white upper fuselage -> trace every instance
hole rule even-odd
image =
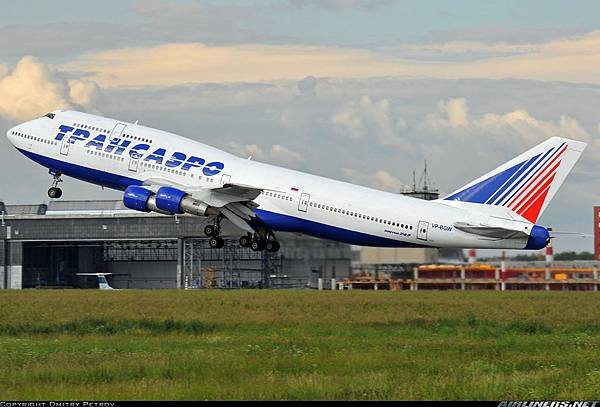
[[[152,184],[152,180],[168,183],[185,191],[219,187],[225,184],[247,185],[264,191],[253,201],[259,205],[255,211],[260,219],[272,230],[292,231],[360,245],[399,247],[426,246],[441,247],[507,248],[522,249],[527,243],[527,237],[520,236],[512,239],[487,238],[462,231],[455,227],[455,223],[496,225],[529,233],[533,224],[523,219],[516,218],[500,208],[470,210],[468,204],[459,205],[453,201],[426,201],[364,187],[238,157],[205,144],[170,133],[130,123],[73,111],[56,111],[53,118],[42,117],[9,129],[8,136],[13,145],[29,158],[50,169],[78,179],[119,190],[123,190],[132,185]]]

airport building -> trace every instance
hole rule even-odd
[[[343,279],[350,277],[352,261],[357,254],[349,245],[286,233],[277,233],[282,248],[278,253],[256,252],[238,245],[240,232],[225,220],[222,224],[222,234],[227,244],[221,249],[211,249],[202,230],[212,220],[188,215],[174,216],[141,213],[125,208],[121,201],[52,201],[48,204],[26,205],[6,205],[0,201],[0,288],[68,288],[87,287],[95,283],[88,278],[77,273],[113,273],[108,280],[114,288],[194,288],[198,287],[247,288],[277,287],[284,288],[316,287],[318,278],[322,277],[326,287],[331,278]]]

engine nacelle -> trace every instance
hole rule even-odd
[[[168,215],[171,215],[172,213],[162,210],[156,205],[156,195],[150,190],[146,188],[138,186],[130,186],[125,191],[123,201],[126,207],[134,210],[146,212],[156,212]]]
[[[127,208],[139,211],[150,212],[150,210],[147,205],[150,197],[153,195],[153,192],[145,188],[137,186],[129,186],[125,191],[123,199],[123,203]]]
[[[181,209],[180,205],[183,199],[187,195],[185,192],[175,188],[169,187],[162,187],[157,191],[156,198],[156,203],[157,207],[161,209],[170,213],[174,213],[180,214],[184,212]]]
[[[172,187],[162,187],[157,191],[156,198],[156,204],[159,209],[173,213],[187,213],[199,216],[217,215],[218,211],[204,203],[193,198],[183,191]]]
[[[125,206],[134,210],[148,212],[156,212],[169,215],[187,213],[198,216],[218,215],[218,211],[204,203],[193,198],[183,191],[172,187],[161,187],[156,194],[149,189],[139,186],[130,186],[125,191],[123,201]]]

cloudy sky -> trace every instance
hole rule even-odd
[[[448,193],[551,136],[559,135],[589,142],[588,149],[539,222],[557,230],[591,232],[593,204],[600,204],[598,188],[600,141],[600,6],[597,1],[480,1],[308,0],[168,1],[164,0],[83,2],[75,0],[5,2],[0,13],[0,127],[5,129],[54,109],[71,108],[142,123],[197,139],[239,155],[395,192],[412,182],[412,169],[420,170],[427,159],[431,179],[442,193]],[[45,202],[50,179],[45,170],[19,156],[2,136],[0,140],[0,198],[10,203]],[[70,180],[64,183],[65,199],[118,199],[120,194]],[[556,239],[556,250],[592,250],[592,239]]]

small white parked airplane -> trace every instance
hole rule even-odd
[[[7,134],[12,144],[27,157],[49,169],[55,180],[48,192],[50,198],[58,198],[63,194],[58,185],[64,175],[124,192],[124,204],[131,209],[168,215],[187,214],[215,218],[203,231],[210,237],[210,246],[223,247],[223,239],[219,236],[221,221],[226,218],[246,233],[240,239],[240,245],[256,250],[278,251],[280,246],[273,233],[277,231],[296,232],[357,245],[387,247],[436,247],[526,249],[542,249],[548,244],[550,237],[548,228],[535,224],[585,148],[585,143],[558,137],[551,138],[441,199],[426,201],[342,182],[241,158],[199,142],[170,133],[126,122],[74,111],[56,111],[10,129]]]
[[[108,282],[106,276],[114,274],[112,273],[76,273],[76,275],[87,276],[95,276],[97,277],[98,285],[100,290],[115,290],[115,288],[111,287]]]

